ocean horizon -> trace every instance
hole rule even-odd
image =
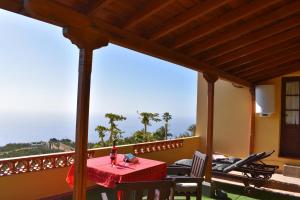
[[[23,143],[43,141],[47,141],[51,138],[76,140],[75,139],[76,115],[56,114],[20,114],[11,113],[0,116],[0,146],[3,146],[9,143]],[[190,117],[178,117],[173,115],[173,119],[169,122],[170,126],[169,127],[170,131],[173,135],[173,137],[185,132],[190,125],[195,124],[195,118]],[[131,136],[135,131],[143,129],[143,127],[137,114],[135,115],[127,115],[127,120],[118,123],[121,130],[124,131],[123,137]],[[99,141],[98,135],[94,130],[97,125],[108,126],[108,121],[104,116],[104,114],[91,114],[89,121],[89,141],[94,143]],[[164,124],[161,120],[161,122],[152,122],[148,129],[151,133]]]

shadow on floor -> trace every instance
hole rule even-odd
[[[245,194],[244,189],[245,188],[241,186],[228,184],[217,182],[216,184],[218,188],[219,188],[227,192],[228,198],[228,200],[253,200],[257,199],[266,200],[300,200],[300,198],[298,197],[292,196],[290,195],[271,192],[258,189],[254,189],[250,194]],[[103,192],[103,188],[99,186],[100,187],[92,187],[94,188],[88,190],[87,195],[87,200],[99,200],[100,198],[100,193]],[[53,200],[72,200],[72,194],[71,194],[66,195],[66,196],[58,198],[53,198]],[[203,196],[202,197],[203,200],[212,200],[216,198],[211,198]],[[186,198],[184,197],[175,197],[175,200],[183,200]],[[192,197],[191,196],[191,200],[196,200],[196,198]],[[108,195],[112,196],[115,194],[110,194]],[[108,199],[116,199],[112,197]]]

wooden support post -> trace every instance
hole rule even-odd
[[[255,133],[255,122],[256,106],[256,100],[255,91],[255,87],[253,87],[249,89],[251,96],[251,113],[250,130],[249,147],[249,154],[252,154],[254,151]]]
[[[107,45],[108,42],[100,36],[91,32],[87,32],[79,29],[65,28],[63,32],[64,36],[71,40],[80,49],[79,62],[78,94],[77,99],[76,131],[75,152],[75,162],[74,183],[73,200],[86,200],[86,170],[88,135],[89,108],[90,88],[91,75],[92,67],[92,62],[93,50]]]
[[[211,182],[212,172],[212,164],[213,144],[213,132],[214,112],[214,85],[218,78],[217,76],[208,74],[204,74],[204,78],[205,78],[208,84],[208,112],[207,127],[206,146],[206,153],[208,156],[208,162],[205,176],[205,180],[208,182]]]
[[[89,108],[90,82],[91,76],[91,70],[92,58],[93,50],[89,49],[80,49],[79,62],[79,69],[78,88],[77,105],[76,128],[76,140],[75,153],[75,171],[74,192],[73,199],[86,199],[86,193],[85,189],[86,183],[86,170],[87,150],[88,130]]]

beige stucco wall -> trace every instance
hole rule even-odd
[[[250,115],[249,115],[251,108],[250,94],[248,88],[240,88],[234,87],[230,82],[219,80],[215,83],[214,126],[214,151],[235,156],[242,157],[248,154],[248,145],[250,130],[249,132],[250,122]],[[198,75],[198,89],[197,112],[197,123],[196,134],[201,137],[201,148],[204,152],[205,146],[206,131],[207,119],[207,84],[200,72]]]
[[[215,86],[215,100],[214,123],[214,151],[235,156],[243,157],[248,155],[249,144],[250,126],[251,98],[250,93],[248,88],[239,88],[235,87],[230,83],[226,81],[218,80]],[[261,117],[256,114],[255,121],[255,137],[254,152],[270,151],[275,150],[275,153],[270,157],[266,159],[267,163],[279,165],[282,169],[283,164],[293,164],[300,165],[300,159],[290,159],[278,157],[280,137],[280,128],[281,82],[281,76],[267,81],[261,84],[275,84],[275,113],[269,117]],[[205,143],[207,116],[207,83],[203,78],[201,73],[198,73],[198,80],[197,123],[196,133],[201,139],[201,148],[204,152],[205,147]],[[300,71],[296,73],[287,76],[300,76]]]
[[[68,170],[67,166],[66,168],[51,169],[35,172],[14,175],[8,176],[0,177],[0,200],[32,200],[50,196],[52,196],[68,192],[72,191],[71,190],[65,180]],[[199,137],[190,137],[184,139],[183,147],[164,151],[160,151],[143,154],[138,156],[141,157],[163,161],[169,163],[171,163],[179,159],[186,158],[191,158],[195,150],[199,149],[200,143]],[[133,145],[124,145],[118,147],[118,153],[126,153],[133,152]],[[108,155],[110,151],[110,148],[99,148],[95,153],[95,157],[101,156]],[[88,181],[88,186],[95,184]]]

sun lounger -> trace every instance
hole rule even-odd
[[[246,193],[250,193],[253,187],[251,186],[257,187],[261,187],[268,184],[269,180],[274,173],[278,166],[265,164],[262,160],[270,156],[274,151],[268,153],[264,152],[249,155],[248,157],[243,159],[231,157],[225,157],[221,158],[213,159],[212,171],[213,177],[227,180],[240,182],[244,184]],[[182,167],[187,168],[191,166],[191,159],[183,159],[175,162],[171,167]]]
[[[278,166],[265,164],[262,160],[265,158],[269,157],[270,155],[274,153],[274,151],[268,153],[264,152],[263,152],[255,154],[251,154],[251,155],[244,159],[234,159],[230,158],[226,159],[219,159],[213,160],[213,171],[228,173],[232,171],[237,171],[242,172],[243,176],[250,177],[258,179],[269,179],[274,173],[277,168],[278,170]]]
[[[278,166],[272,165],[268,165],[264,163],[263,163],[262,159],[269,157],[270,155],[274,153],[274,151],[270,152],[263,152],[249,155],[248,157],[243,159],[231,157],[223,158],[213,159],[213,163],[212,168],[213,172],[226,173],[228,173],[232,171],[236,171],[241,172],[244,176],[253,178],[257,179],[261,179],[268,180],[274,173],[277,168],[278,170]],[[189,159],[185,159],[177,161],[171,166],[187,166],[187,167],[191,165],[191,160]]]

